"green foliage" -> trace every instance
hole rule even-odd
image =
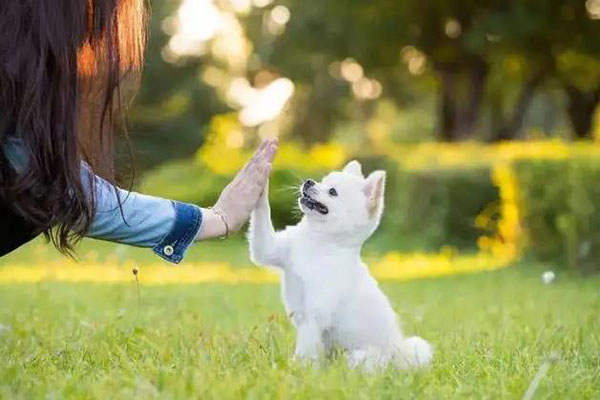
[[[200,59],[189,59],[181,63],[168,63],[163,57],[163,51],[170,38],[162,28],[164,20],[176,11],[181,2],[178,0],[152,1],[152,15],[150,21],[150,34],[140,89],[128,114],[131,136],[136,155],[135,159],[136,169],[145,171],[165,161],[191,156],[203,142],[203,127],[213,115],[223,112],[228,109],[212,88],[199,79],[199,69],[202,64]]]
[[[361,120],[362,109],[355,104],[349,85],[331,74],[331,63],[350,57],[356,59],[364,68],[367,76],[376,78],[384,84],[383,96],[407,108],[435,98],[440,104],[436,111],[439,139],[458,140],[469,138],[498,140],[517,138],[523,127],[549,126],[549,121],[539,122],[549,113],[555,113],[562,98],[556,91],[557,83],[575,103],[600,90],[596,65],[600,50],[597,38],[600,33],[600,24],[592,1],[567,0],[559,2],[528,0],[513,2],[494,0],[479,1],[417,0],[398,1],[376,0],[366,2],[357,0],[308,2],[297,0],[284,0],[280,3],[290,8],[292,16],[283,34],[265,38],[265,29],[259,29],[269,11],[256,11],[246,21],[250,27],[249,37],[256,47],[255,54],[263,67],[279,70],[299,85],[302,96],[296,96],[294,131],[303,136],[310,132],[312,141],[327,139],[335,122],[330,118]],[[579,120],[589,120],[598,101],[599,94],[584,111],[561,116],[562,120],[571,118],[578,136],[590,135],[590,122],[582,124]],[[415,49],[424,56],[421,68],[411,68],[411,57],[407,49]],[[535,118],[525,118],[535,99],[537,107],[531,110]],[[569,86],[576,86],[582,93],[574,93]],[[552,127],[563,127],[558,121]],[[538,92],[549,98],[537,97]]]
[[[541,269],[529,266],[498,272],[404,283],[385,283],[381,285],[400,315],[407,334],[420,334],[435,345],[434,365],[423,372],[385,370],[371,375],[347,368],[339,357],[319,368],[312,368],[292,361],[295,333],[283,310],[277,285],[225,285],[221,284],[142,286],[140,303],[134,282],[129,285],[65,284],[48,282],[1,287],[0,397],[7,399],[56,398],[96,399],[196,398],[209,399],[385,399],[408,398],[428,399],[521,398],[541,365],[555,354],[557,358],[541,381],[534,398],[591,399],[600,397],[599,359],[600,349],[599,329],[598,276],[585,281],[559,273],[556,283],[544,286],[539,280]],[[143,284],[144,271],[142,266],[139,277]]]
[[[295,224],[299,219],[300,212],[297,210],[298,188],[302,181],[299,175],[289,170],[274,169],[270,181],[270,189],[269,198],[271,206],[271,215],[275,228],[281,229],[288,225]],[[307,178],[305,175],[303,178]]]
[[[600,202],[600,161],[586,158],[570,158],[563,160],[552,160],[522,161],[517,163],[515,170],[518,177],[522,200],[523,225],[527,235],[527,248],[536,256],[542,260],[555,262],[583,272],[600,271],[600,211],[597,206]]]
[[[557,56],[556,66],[558,71],[577,88],[583,91],[592,91],[600,87],[600,61],[596,54],[594,56],[572,50],[568,50]]]
[[[215,203],[220,193],[230,180],[227,177],[213,173],[207,168],[192,161],[178,161],[170,163],[166,163],[145,176],[140,188],[141,192],[179,201],[197,204],[203,206],[209,206]]]
[[[475,226],[475,218],[491,205],[499,201],[498,189],[492,184],[489,167],[469,167],[453,169],[440,169],[420,171],[400,170],[396,164],[389,160],[380,157],[360,158],[364,171],[383,169],[387,171],[386,192],[386,209],[381,228],[382,234],[388,237],[392,249],[424,250],[437,251],[444,246],[452,246],[462,250],[476,250],[477,239],[483,232]]]
[[[464,168],[459,169],[407,172],[402,175],[402,182],[397,188],[403,218],[397,220],[399,228],[407,233],[428,238],[427,242],[432,250],[436,250],[443,246],[452,246],[461,249],[476,249],[477,238],[484,233],[475,226],[475,218],[493,203],[498,201],[499,197],[498,190],[491,181],[489,168]]]

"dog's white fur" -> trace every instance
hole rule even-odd
[[[361,260],[360,251],[364,242],[377,228],[382,215],[384,200],[385,171],[376,171],[364,178],[358,161],[352,161],[341,172],[332,172],[310,189],[312,198],[326,206],[329,212],[324,215],[298,202],[304,216],[298,224],[276,233],[271,222],[267,189],[252,214],[249,235],[251,260],[256,264],[274,266],[283,270],[282,295],[286,310],[297,330],[296,357],[303,360],[316,360],[336,349],[345,351],[350,366],[361,366],[369,370],[390,364],[400,368],[425,366],[431,362],[433,352],[429,343],[419,337],[405,338],[398,324],[397,318],[388,300]],[[337,191],[337,197],[329,193],[331,187]]]

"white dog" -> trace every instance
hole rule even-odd
[[[335,349],[344,350],[350,366],[361,366],[369,370],[391,364],[400,368],[426,366],[432,360],[432,348],[426,341],[418,337],[405,338],[398,324],[396,316],[388,300],[361,260],[360,251],[364,241],[376,230],[381,218],[384,201],[385,171],[375,171],[365,179],[358,161],[352,161],[340,172],[329,173],[320,184],[308,179],[302,185],[299,206],[304,215],[299,224],[276,233],[271,222],[267,189],[252,214],[249,235],[251,260],[256,264],[275,266],[283,271],[282,292],[286,310],[297,330],[296,357],[303,360],[315,360]]]

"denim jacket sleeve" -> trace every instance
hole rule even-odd
[[[93,192],[96,205],[96,211],[92,222],[85,235],[94,238],[142,247],[152,248],[155,253],[166,260],[175,263],[180,263],[188,247],[192,244],[200,229],[202,222],[202,212],[200,208],[194,205],[169,200],[120,189],[94,174],[86,164],[82,162],[81,171],[81,178],[89,196]],[[27,167],[27,156],[18,139],[10,137],[5,144],[3,150],[14,169],[18,171]]]
[[[202,213],[200,208],[193,205],[127,191],[114,186],[92,173],[84,163],[82,169],[82,180],[86,186],[92,179],[96,204],[96,214],[85,236],[137,246],[152,248],[155,253],[166,260],[178,264],[183,258],[185,251],[193,242],[202,224]]]

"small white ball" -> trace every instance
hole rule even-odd
[[[547,271],[542,274],[542,281],[544,284],[548,284],[552,283],[555,279],[556,277],[555,273],[552,271]]]

